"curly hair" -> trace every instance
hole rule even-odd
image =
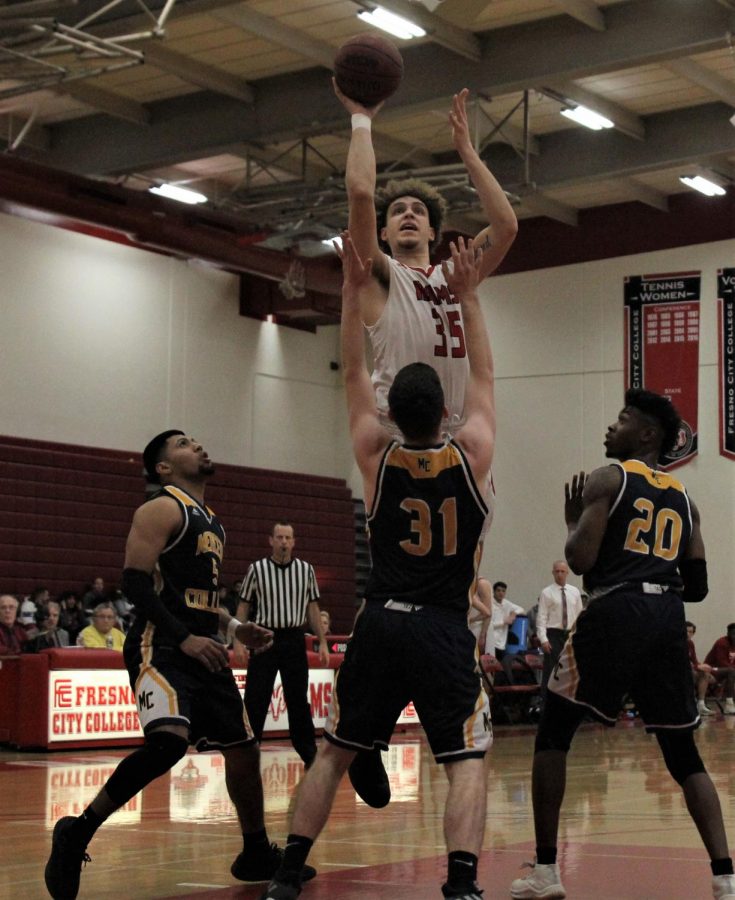
[[[390,251],[389,245],[380,239],[380,232],[386,225],[388,209],[393,202],[401,197],[408,196],[415,197],[423,202],[428,210],[429,222],[435,233],[434,239],[430,244],[429,248],[432,252],[440,241],[443,220],[447,211],[447,203],[440,193],[428,183],[414,178],[400,180],[391,180],[381,189],[376,192],[375,202],[379,243],[382,250]]]
[[[626,391],[625,398],[625,406],[634,408],[653,421],[660,427],[662,434],[660,452],[662,456],[668,455],[676,445],[682,422],[679,412],[668,397],[640,388],[631,388]]]

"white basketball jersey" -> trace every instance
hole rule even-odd
[[[447,431],[454,433],[462,421],[465,393],[469,372],[460,302],[449,291],[440,266],[433,266],[426,270],[411,268],[389,257],[390,279],[387,302],[380,318],[373,326],[366,326],[371,341],[374,359],[372,378],[379,410],[383,413],[388,409],[388,392],[398,371],[410,363],[421,362],[431,365],[438,373],[444,392],[449,417],[445,424]]]

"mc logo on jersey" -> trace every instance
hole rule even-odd
[[[431,472],[431,460],[427,457],[418,457],[418,466],[420,470],[427,472]]]

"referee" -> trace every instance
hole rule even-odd
[[[277,521],[268,540],[272,550],[271,556],[254,562],[249,568],[241,590],[238,616],[242,622],[250,620],[273,631],[274,636],[272,649],[257,655],[251,655],[248,665],[245,704],[251,726],[257,739],[261,739],[276,676],[280,670],[283,693],[288,712],[292,744],[308,768],[316,755],[315,733],[308,698],[308,667],[303,628],[307,617],[312,632],[318,637],[320,662],[326,667],[330,661],[318,605],[319,593],[313,566],[292,556],[295,540],[293,526]]]

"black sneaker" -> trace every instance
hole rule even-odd
[[[231,865],[231,874],[239,880],[248,882],[269,881],[274,877],[283,859],[283,850],[275,844],[271,844],[266,853],[259,855],[240,853]],[[305,864],[301,873],[301,881],[305,882],[314,878],[317,873],[315,868]]]
[[[75,816],[66,816],[58,820],[53,831],[51,853],[45,868],[45,882],[48,892],[54,900],[75,900],[78,894],[82,866],[91,861],[86,851],[86,846],[74,832]]]
[[[295,900],[301,894],[301,881],[298,877],[292,878],[286,875],[272,879],[260,900]]]
[[[442,887],[442,893],[446,900],[482,900],[483,891],[479,889],[475,883],[469,883],[465,885],[460,885],[455,887],[445,883]]]
[[[359,751],[350,765],[348,771],[349,778],[356,793],[366,804],[374,808],[383,808],[389,803],[391,796],[390,783],[382,761],[380,748],[375,748],[369,751]]]

